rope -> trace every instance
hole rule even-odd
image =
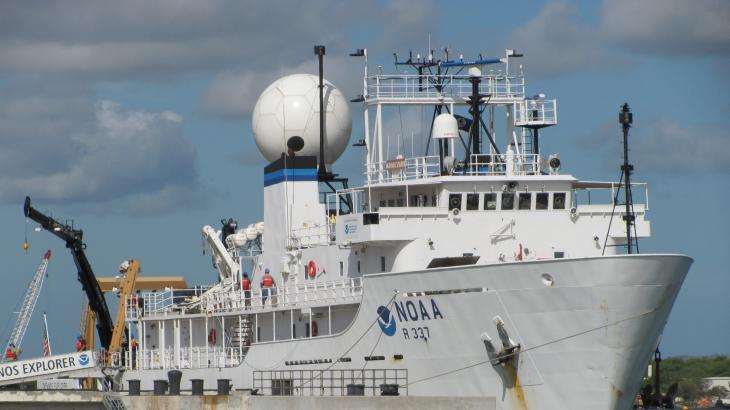
[[[521,353],[537,349],[577,337],[598,330],[619,324],[623,322],[639,318],[652,313],[658,310],[655,308],[636,315],[632,316],[609,323],[576,333],[553,340],[514,352],[501,356],[504,358],[515,356]],[[482,361],[459,368],[450,370],[427,377],[413,381],[399,387],[406,387],[418,383],[441,377],[491,362],[490,358]]]

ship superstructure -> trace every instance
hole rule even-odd
[[[527,95],[524,75],[512,49],[499,59],[435,59],[432,54],[396,61],[397,68],[409,67],[414,73],[368,73],[366,49],[352,54],[365,60],[362,94],[355,99],[363,106],[364,139],[356,145],[365,152],[363,186],[353,187],[333,173],[333,165],[349,141],[350,115],[345,98],[330,84],[310,75],[292,75],[276,81],[259,97],[252,120],[257,145],[270,163],[264,170],[264,219],[223,238],[212,226],[202,228],[218,272],[218,282],[194,289],[174,289],[131,296],[127,304],[127,327],[139,343],[116,359],[126,379],[140,379],[145,390],[172,369],[183,370],[183,389],[194,379],[202,379],[211,389],[217,379],[230,379],[235,389],[254,389],[265,395],[343,395],[360,389],[366,394],[380,394],[381,385],[407,395],[496,397],[498,408],[629,408],[645,365],[654,349],[692,259],[678,255],[619,255],[627,237],[626,226],[615,222],[627,214],[617,207],[619,183],[586,181],[560,173],[560,157],[539,152],[540,131],[557,123],[557,103],[543,94]],[[386,116],[413,107],[427,113],[427,127],[413,124],[407,134],[415,148],[390,148]],[[634,183],[631,236],[640,239],[650,235],[647,186]],[[263,287],[262,278],[268,268],[276,286]],[[251,290],[241,287],[244,271],[252,281]]]

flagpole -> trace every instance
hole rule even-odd
[[[47,319],[46,312],[44,312],[43,316],[44,320],[45,332],[46,338],[48,345],[48,351],[50,357],[52,354],[51,348],[50,337],[48,330]]]

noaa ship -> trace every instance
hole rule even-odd
[[[233,388],[268,395],[336,396],[349,394],[494,397],[499,409],[556,408],[626,409],[631,406],[645,368],[654,351],[692,259],[678,254],[638,254],[638,239],[650,236],[647,186],[630,182],[628,161],[621,182],[586,181],[561,173],[559,155],[540,152],[539,133],[557,123],[556,100],[527,93],[522,67],[513,61],[521,55],[509,49],[502,58],[471,60],[414,56],[396,62],[398,74],[368,73],[367,49],[351,54],[364,60],[362,94],[353,99],[363,107],[364,138],[354,145],[364,152],[363,185],[352,188],[332,167],[350,142],[351,116],[346,97],[322,76],[324,47],[317,46],[320,75],[294,74],[275,81],[259,97],[251,118],[255,143],[269,163],[264,169],[264,220],[239,229],[228,223],[223,232],[207,225],[201,230],[218,272],[215,283],[192,289],[173,289],[130,296],[126,310],[128,333],[138,341],[116,359],[125,380],[140,380],[142,390],[152,390],[154,380],[167,378],[168,370],[181,370],[183,391],[196,381],[211,389],[219,379],[229,379]],[[402,135],[388,136],[384,126],[408,109],[420,113],[426,124],[402,124]],[[631,123],[627,105],[620,116],[625,130]],[[249,290],[242,287],[244,271],[252,284]]]

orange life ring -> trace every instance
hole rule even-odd
[[[311,336],[314,337],[318,336],[318,325],[316,321],[312,321],[311,324]]]
[[[217,340],[217,336],[216,329],[214,328],[212,329],[211,329],[208,336],[208,340],[209,344],[214,345],[215,345]]]
[[[307,267],[307,272],[309,277],[311,278],[315,278],[317,273],[317,270],[315,262],[312,260],[310,260]]]

